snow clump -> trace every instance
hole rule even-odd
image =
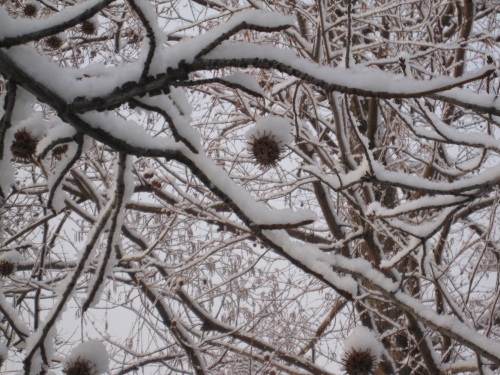
[[[344,341],[345,351],[342,361],[346,372],[349,375],[368,375],[373,372],[380,361],[383,349],[382,345],[377,339],[373,331],[365,327],[361,326],[355,328],[350,336]]]
[[[108,371],[109,361],[108,355],[105,347],[100,341],[91,340],[80,344],[75,348],[71,352],[64,362],[64,367],[63,372],[67,375],[101,375]]]

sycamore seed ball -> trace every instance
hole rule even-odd
[[[67,375],[102,375],[108,371],[109,363],[109,358],[105,347],[100,341],[91,340],[80,344],[70,352],[64,363],[63,373]]]
[[[37,3],[31,2],[29,2],[25,4],[22,9],[22,13],[23,17],[30,18],[34,18],[37,16],[39,9],[39,7]]]

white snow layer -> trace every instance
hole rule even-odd
[[[108,371],[109,364],[109,360],[107,351],[105,347],[101,342],[95,340],[91,340],[82,343],[72,350],[69,356],[64,361],[65,368],[68,363],[80,360],[88,361],[94,365],[93,369],[96,375],[101,375]]]
[[[253,76],[239,72],[222,77],[221,79],[230,83],[237,84],[251,91],[264,96],[265,93],[260,86]]]
[[[88,0],[66,8],[58,12],[53,13],[45,19],[27,19],[19,18],[15,19],[11,18],[5,9],[0,8],[0,41],[6,38],[18,37],[19,36],[47,29],[66,22],[82,13],[91,7],[96,5],[103,0]]]
[[[16,250],[11,250],[7,252],[6,252],[1,255],[0,254],[0,259],[4,259],[9,261],[15,264],[16,265],[18,265],[21,259],[21,254]]]
[[[353,331],[349,337],[344,341],[345,353],[350,352],[354,350],[359,351],[367,351],[374,357],[377,364],[380,359],[383,351],[383,348],[381,344],[378,340],[374,332],[368,328],[363,326],[357,326]]]
[[[245,136],[249,142],[253,136],[257,138],[266,134],[274,136],[274,140],[279,143],[283,144],[287,144],[292,141],[290,120],[280,117],[258,117],[255,126],[248,131]]]

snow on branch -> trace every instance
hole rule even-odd
[[[88,0],[58,12],[43,20],[38,20],[12,19],[3,8],[0,8],[0,48],[11,47],[33,41],[62,32],[90,18],[116,0]]]

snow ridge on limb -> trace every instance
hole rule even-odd
[[[276,69],[328,90],[369,97],[386,98],[416,98],[444,92],[471,82],[483,79],[493,74],[497,68],[491,65],[487,65],[475,72],[465,74],[459,78],[453,78],[446,76],[438,77],[428,81],[422,81],[377,70],[362,68],[348,69],[327,67],[296,58],[292,51],[281,50],[270,46],[264,46],[246,43],[223,43],[213,51],[205,56],[203,60],[193,63],[195,69],[203,69],[203,63],[207,69],[225,66],[244,67],[250,66]],[[463,97],[469,96],[474,98],[475,94],[462,90],[455,89],[454,92],[461,92]]]
[[[337,255],[326,256],[323,252],[311,245],[305,249],[299,244],[294,244],[284,232],[267,231],[263,233],[265,237],[292,257],[301,260],[307,259],[309,263],[307,267],[313,271],[321,270],[325,278],[334,284],[336,280],[335,272],[351,275],[382,294],[386,298],[427,326],[439,332],[460,342],[496,364],[500,364],[500,343],[480,334],[453,316],[443,316],[428,308],[416,299],[399,290],[399,285],[373,268],[369,262],[363,259],[350,259]]]

